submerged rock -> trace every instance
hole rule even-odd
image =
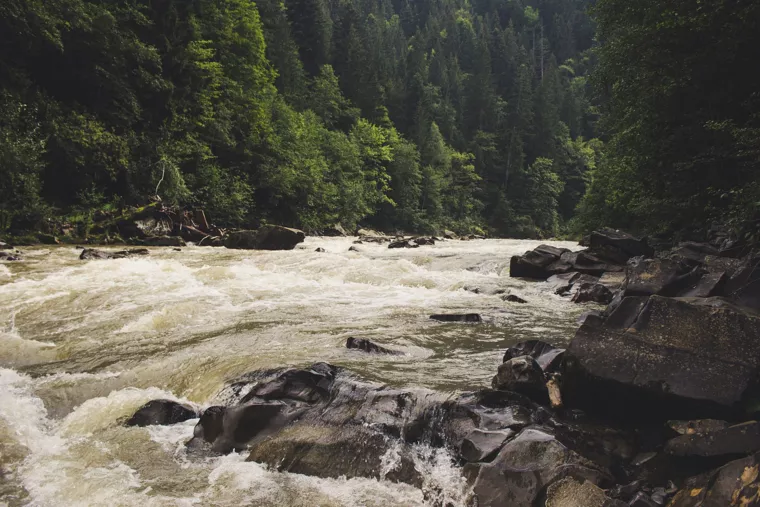
[[[305,235],[303,231],[298,230],[275,225],[265,225],[254,231],[238,231],[231,233],[224,238],[224,247],[231,249],[276,250],[293,250],[297,245],[305,240]]]
[[[521,304],[526,304],[529,302],[516,295],[508,295],[501,297],[503,301]]]
[[[125,426],[137,426],[141,427],[153,425],[171,425],[186,421],[198,417],[197,412],[191,407],[169,400],[155,400],[149,402],[141,407],[132,417],[125,422]]]
[[[120,259],[136,256],[142,256],[149,255],[149,251],[146,249],[135,249],[120,251],[112,251],[114,252],[92,249],[84,249],[80,255],[80,260],[97,260]]]
[[[414,248],[418,248],[420,245],[411,240],[403,239],[395,241],[391,242],[388,246],[389,249]]]
[[[384,348],[368,340],[349,337],[346,343],[346,348],[351,349],[360,350],[369,353],[393,355],[402,355],[403,353]]]
[[[316,253],[326,253],[326,249],[320,247],[315,250]]]
[[[19,261],[23,259],[18,255],[11,253],[3,251],[0,251],[0,261]]]
[[[441,322],[457,322],[474,323],[478,323],[482,322],[482,317],[478,314],[435,314],[430,316],[430,319]]]

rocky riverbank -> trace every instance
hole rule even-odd
[[[419,446],[445,448],[454,456],[471,489],[470,505],[561,506],[758,505],[760,425],[756,422],[760,357],[757,257],[725,251],[715,245],[689,243],[656,255],[644,240],[611,230],[592,235],[588,250],[576,253],[543,247],[512,261],[513,276],[525,276],[518,266],[530,266],[532,277],[550,279],[578,302],[583,292],[608,291],[611,302],[604,311],[589,311],[566,351],[538,341],[520,344],[507,350],[490,388],[453,396],[425,389],[398,389],[362,380],[346,370],[322,362],[305,368],[256,371],[231,381],[202,414],[158,399],[139,410],[128,424],[170,424],[200,416],[188,448],[199,457],[236,451],[275,469],[322,477],[368,477],[408,483],[424,489],[432,505],[443,505],[416,466]],[[360,353],[394,353],[378,345],[350,340],[348,346]]]

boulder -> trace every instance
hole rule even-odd
[[[460,456],[466,461],[474,463],[479,462],[489,461],[493,459],[509,438],[516,433],[512,430],[508,429],[496,431],[491,431],[476,429],[471,432],[462,442],[460,450]]]
[[[455,233],[454,232],[449,230],[445,230],[443,235],[445,240],[455,240],[459,239],[459,236]]]
[[[391,350],[380,346],[368,340],[349,337],[346,343],[346,348],[349,349],[358,350],[369,353],[393,355],[402,355],[401,352]]]
[[[20,261],[21,257],[17,255],[7,252],[3,251],[0,251],[0,261]]]
[[[420,245],[410,240],[404,239],[391,242],[388,247],[389,249],[412,248],[418,248]]]
[[[498,371],[492,380],[492,388],[498,390],[512,391],[527,395],[535,399],[542,401],[548,399],[548,395],[544,373],[536,360],[531,357],[527,356],[516,357],[508,360],[499,366]]]
[[[173,236],[161,236],[157,237],[148,237],[144,239],[139,241],[139,244],[146,246],[159,247],[182,247],[187,246],[185,242],[181,237]]]
[[[607,272],[622,272],[626,269],[622,264],[618,264],[602,258],[587,250],[579,252],[566,252],[561,255],[560,259],[552,264],[547,268],[550,273],[564,273],[573,271],[599,278]]]
[[[699,269],[691,269],[683,264],[669,259],[653,259],[635,258],[628,264],[625,291],[625,296],[647,296],[652,295],[675,296],[695,284],[701,276]]]
[[[565,349],[556,348],[548,343],[536,340],[531,340],[525,342],[519,343],[507,349],[503,358],[504,363],[515,358],[525,356],[529,356],[535,360],[544,372],[553,372],[558,370],[561,364],[562,359]]]
[[[579,304],[584,303],[591,302],[599,304],[607,305],[613,301],[613,294],[607,286],[597,283],[582,283],[572,299],[572,302]]]
[[[139,209],[116,221],[115,225],[116,231],[123,239],[130,239],[134,238],[141,239],[152,236],[167,236],[171,234],[174,228],[173,220],[161,208],[159,203],[155,203]]]
[[[576,276],[572,277],[569,282],[563,285],[558,285],[555,291],[555,294],[563,296],[570,294],[574,294],[579,290],[582,285],[587,284],[596,285],[599,279],[600,278],[591,275],[578,273],[576,271]]]
[[[416,245],[421,246],[431,246],[435,245],[435,239],[431,237],[419,237],[412,240]]]
[[[740,266],[727,282],[724,289],[725,295],[740,304],[760,311],[760,258],[752,256],[747,256],[742,262]]]
[[[347,250],[350,252],[360,252],[360,251],[357,247],[353,246],[352,246]]]
[[[682,291],[680,295],[683,297],[708,298],[723,295],[728,278],[725,272],[708,272],[701,277],[696,283]]]
[[[673,249],[667,254],[668,258],[693,266],[696,266],[704,263],[707,256],[720,256],[719,249],[711,245],[707,244],[692,242],[679,243],[679,246]]]
[[[566,353],[562,397],[588,405],[590,409],[606,406],[612,411],[635,412],[637,417],[678,417],[705,416],[732,410],[747,397],[754,396],[760,365],[760,315],[748,311],[720,298],[696,299],[653,296],[649,298],[625,298],[601,324],[597,321],[586,322],[579,328]]]
[[[654,256],[654,250],[649,246],[646,238],[638,238],[624,232],[608,228],[604,228],[591,234],[588,247],[593,251],[602,250],[606,248],[613,248],[626,255],[630,258],[639,256],[650,257]]]
[[[80,260],[92,260],[115,259],[121,259],[136,256],[142,256],[149,255],[149,251],[146,249],[134,249],[122,251],[106,251],[94,249],[84,249],[80,255]]]
[[[61,243],[58,238],[51,234],[39,233],[38,232],[37,237],[40,243],[46,245],[56,245]]]
[[[409,452],[402,451],[399,461],[393,469],[386,471],[385,457],[391,450],[393,444],[383,434],[361,426],[352,425],[341,427],[318,425],[300,422],[252,446],[247,460],[266,464],[277,470],[324,478],[344,478],[349,479],[359,477],[388,480],[421,486],[422,479]]]
[[[315,250],[316,253],[326,253],[326,250],[324,248],[320,247]]]
[[[478,323],[482,322],[482,317],[478,314],[435,314],[430,316],[430,319],[441,322],[457,322],[474,323]]]
[[[155,425],[171,425],[186,421],[198,417],[197,413],[192,407],[169,400],[155,400],[149,402],[136,411],[134,415],[124,423],[127,426],[136,426],[141,427]]]
[[[754,507],[760,506],[760,453],[749,457],[733,461],[716,470],[688,479],[682,488],[670,502],[668,507],[716,507],[731,506]]]
[[[224,247],[231,249],[277,250],[293,250],[297,244],[302,243],[305,239],[305,235],[302,231],[274,225],[265,225],[254,231],[238,231],[231,233],[224,238]]]
[[[601,488],[589,481],[578,480],[572,477],[568,477],[551,484],[547,489],[545,507],[629,507],[627,503],[622,502],[615,500],[609,498]]]
[[[753,421],[720,429],[714,429],[706,432],[684,434],[668,441],[665,446],[665,453],[676,456],[699,456],[706,457],[755,453],[760,451],[760,423]]]
[[[522,256],[512,256],[510,264],[510,277],[537,279],[545,280],[554,274],[570,271],[569,267],[563,271],[555,269],[550,271],[549,266],[558,262],[563,254],[571,252],[566,249],[562,249],[546,245],[542,245],[531,251],[527,252]]]
[[[522,506],[530,506],[539,505],[539,500],[545,496],[549,487],[553,484],[570,477],[580,483],[589,482],[593,485],[601,486],[612,480],[609,473],[587,460],[558,441],[548,429],[531,427],[523,430],[519,435],[504,446],[492,462],[478,466],[470,475],[474,478],[473,493],[479,507]]]

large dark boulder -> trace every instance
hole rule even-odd
[[[696,456],[709,457],[716,456],[750,454],[760,451],[760,423],[753,421],[729,427],[709,430],[711,431],[689,433],[676,437],[668,441],[665,446],[665,453],[676,456]]]
[[[760,370],[760,316],[720,298],[698,299],[678,299],[653,296],[649,298],[626,298],[601,322],[590,319],[579,328],[566,353],[563,397],[597,410],[604,406],[611,411],[633,412],[638,417],[702,417],[737,409],[743,400],[756,394],[756,384]]]
[[[626,272],[625,296],[647,296],[651,295],[676,296],[696,283],[701,278],[701,273],[698,268],[692,268],[679,262],[668,259],[654,259],[634,258],[628,265]]]
[[[549,429],[531,427],[525,429],[515,438],[506,444],[491,463],[479,465],[470,474],[474,476],[473,493],[479,507],[521,506],[531,507],[539,504],[540,499],[545,497],[548,488],[554,484],[567,478],[572,478],[581,483],[586,482],[603,487],[612,481],[611,475],[605,470],[568,448],[555,437]]]
[[[668,505],[672,507],[728,507],[732,506],[751,507],[760,507],[760,453],[749,457],[733,461],[718,469],[687,480],[682,488]]]
[[[134,415],[125,422],[125,426],[137,426],[141,427],[155,425],[171,425],[186,421],[198,417],[197,413],[192,407],[169,400],[153,400],[144,405],[136,411]]]
[[[741,264],[727,281],[724,289],[725,295],[740,304],[760,311],[760,257],[748,256],[742,260]]]
[[[407,248],[405,249],[414,248],[418,248],[420,245],[408,239],[399,239],[401,240],[392,241],[388,246],[389,249],[398,249]]]
[[[509,438],[515,434],[514,430],[508,429],[492,431],[477,429],[467,435],[462,442],[460,449],[460,456],[465,460],[472,463],[488,461],[493,459]]]
[[[549,270],[549,266],[558,262],[563,254],[571,252],[569,250],[553,247],[546,245],[542,245],[531,251],[527,252],[522,256],[512,256],[510,264],[510,277],[525,278],[545,280],[554,274],[569,271],[569,269],[565,271]]]
[[[303,231],[274,225],[265,225],[254,231],[238,231],[231,233],[224,238],[224,247],[231,249],[274,250],[293,250],[295,246],[301,243],[305,240],[305,235]]]
[[[654,255],[654,250],[649,246],[646,238],[638,238],[624,232],[607,228],[591,233],[588,247],[593,251],[604,251],[607,249],[612,248],[626,255],[630,258],[639,256],[650,257]]]

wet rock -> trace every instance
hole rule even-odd
[[[722,429],[717,429],[700,433],[685,434],[668,441],[665,446],[665,453],[676,456],[702,456],[706,457],[736,454],[748,454],[760,451],[760,423],[752,421]]]
[[[478,323],[482,322],[482,317],[478,314],[435,314],[430,316],[430,319],[441,322],[449,322]]]
[[[532,340],[519,343],[507,349],[503,358],[504,363],[512,359],[523,356],[529,356],[535,360],[544,372],[552,372],[558,370],[565,350],[564,349],[556,348],[548,343],[536,340]]]
[[[573,294],[579,290],[582,285],[587,284],[595,285],[598,282],[599,278],[591,275],[586,274],[576,273],[577,276],[573,277],[569,283],[563,285],[559,285],[555,290],[555,294],[564,296],[572,293]]]
[[[460,450],[460,455],[465,461],[472,462],[477,462],[490,461],[498,452],[503,446],[509,438],[513,436],[515,432],[509,429],[496,431],[490,431],[477,429],[471,432],[462,442]]]
[[[136,426],[141,427],[155,425],[171,425],[186,421],[198,417],[197,412],[191,407],[169,400],[155,400],[149,402],[136,411],[134,415],[124,423],[127,426]]]
[[[572,478],[581,483],[588,481],[594,485],[601,485],[612,479],[608,473],[571,450],[557,440],[548,430],[541,428],[527,428],[502,448],[493,462],[479,466],[474,480],[473,491],[478,507],[493,507],[509,505],[520,506],[534,506],[551,485],[567,478]]]
[[[623,272],[625,269],[623,265],[615,263],[600,257],[589,251],[583,251],[579,252],[567,252],[562,255],[559,260],[549,266],[548,269],[551,273],[560,273],[573,271],[599,278],[604,274],[608,272]]]
[[[435,245],[435,239],[431,237],[420,237],[412,240],[414,244],[418,245],[419,246],[431,246]]]
[[[653,296],[649,298],[626,298],[602,324],[585,324],[580,327],[566,354],[563,396],[566,400],[579,396],[578,402],[597,407],[604,406],[613,411],[635,412],[637,416],[683,417],[704,416],[729,411],[745,397],[752,394],[760,365],[760,316],[740,308],[721,298],[697,299],[682,299]]]
[[[625,272],[607,272],[599,279],[598,283],[606,287],[611,291],[616,291],[622,287],[625,281],[626,277]]]
[[[740,304],[756,310],[760,310],[760,258],[750,256],[743,259],[742,264],[726,283],[725,290],[725,295]]]
[[[348,251],[351,252],[360,252],[360,250],[356,247],[355,246],[351,246]]]
[[[326,250],[323,248],[320,247],[315,250],[316,253],[326,253]]]
[[[404,239],[391,242],[388,247],[389,249],[414,248],[418,248],[420,245],[411,240]]]
[[[590,302],[606,305],[612,302],[613,298],[613,293],[604,285],[597,283],[582,283],[572,299],[572,302],[579,304]]]
[[[560,270],[550,270],[549,266],[559,261],[562,255],[571,251],[546,245],[542,245],[531,251],[527,252],[522,256],[512,256],[510,264],[510,277],[537,279],[545,280],[554,274],[570,271],[570,269]]]
[[[687,297],[706,298],[723,295],[723,290],[728,280],[728,278],[725,272],[710,273],[708,272],[703,276],[694,284],[682,292],[680,296]]]
[[[631,261],[628,266],[625,292],[625,296],[647,296],[651,295],[674,296],[696,283],[701,275],[697,269],[690,270],[687,266],[669,259],[648,259],[638,258]]]
[[[379,346],[368,340],[349,337],[346,343],[346,348],[350,349],[359,350],[369,353],[393,355],[401,355],[401,352],[395,351]]]
[[[631,507],[658,507],[658,505],[650,496],[643,492],[637,492],[633,497],[628,504]]]
[[[604,228],[591,234],[589,241],[589,246],[591,250],[602,250],[606,248],[613,248],[625,254],[630,258],[639,256],[650,257],[654,256],[654,250],[649,246],[646,238],[638,238],[624,232],[608,228]]]
[[[581,275],[579,272],[569,272],[568,273],[564,273],[553,275],[547,279],[547,283],[555,289],[555,293],[560,294],[569,292],[573,284]]]
[[[521,304],[526,304],[529,302],[516,295],[508,295],[502,297],[502,301],[509,302]]]
[[[547,489],[545,507],[625,507],[629,504],[627,504],[610,499],[603,490],[591,482],[587,481],[579,481],[570,477],[558,481],[550,485]]]
[[[0,261],[19,261],[23,259],[18,255],[3,251],[0,251]]]
[[[185,242],[181,237],[175,236],[162,236],[158,237],[148,237],[144,239],[139,241],[139,244],[146,246],[159,247],[182,247],[187,246]]]
[[[444,239],[451,240],[455,240],[459,239],[459,236],[455,233],[454,232],[449,230],[445,230],[443,236],[444,234]]]
[[[492,387],[497,390],[513,391],[524,394],[542,401],[548,398],[546,383],[543,371],[535,359],[529,356],[523,356],[510,359],[499,366],[497,374],[492,380]]]
[[[389,480],[421,486],[422,480],[410,455],[402,451],[402,455],[394,470],[385,475],[383,458],[390,450],[392,443],[388,442],[384,435],[359,426],[349,426],[338,428],[311,424],[303,422],[293,426],[252,446],[248,460],[267,464],[277,470],[324,478],[351,478],[360,477]]]
[[[127,258],[135,256],[142,256],[149,255],[149,251],[146,249],[135,249],[120,251],[106,251],[94,249],[84,249],[80,255],[80,260],[96,260],[119,259]]]
[[[726,429],[731,425],[728,422],[720,420],[710,419],[703,419],[705,420],[682,421],[668,421],[667,426],[677,433],[681,435],[703,434]]]
[[[297,244],[302,243],[305,239],[305,235],[302,231],[274,225],[265,225],[254,231],[239,231],[231,233],[224,238],[224,247],[231,249],[277,250],[293,250]]]
[[[731,462],[716,470],[689,479],[668,505],[672,507],[713,507],[732,506],[757,507],[760,503],[760,455],[756,455]]]

